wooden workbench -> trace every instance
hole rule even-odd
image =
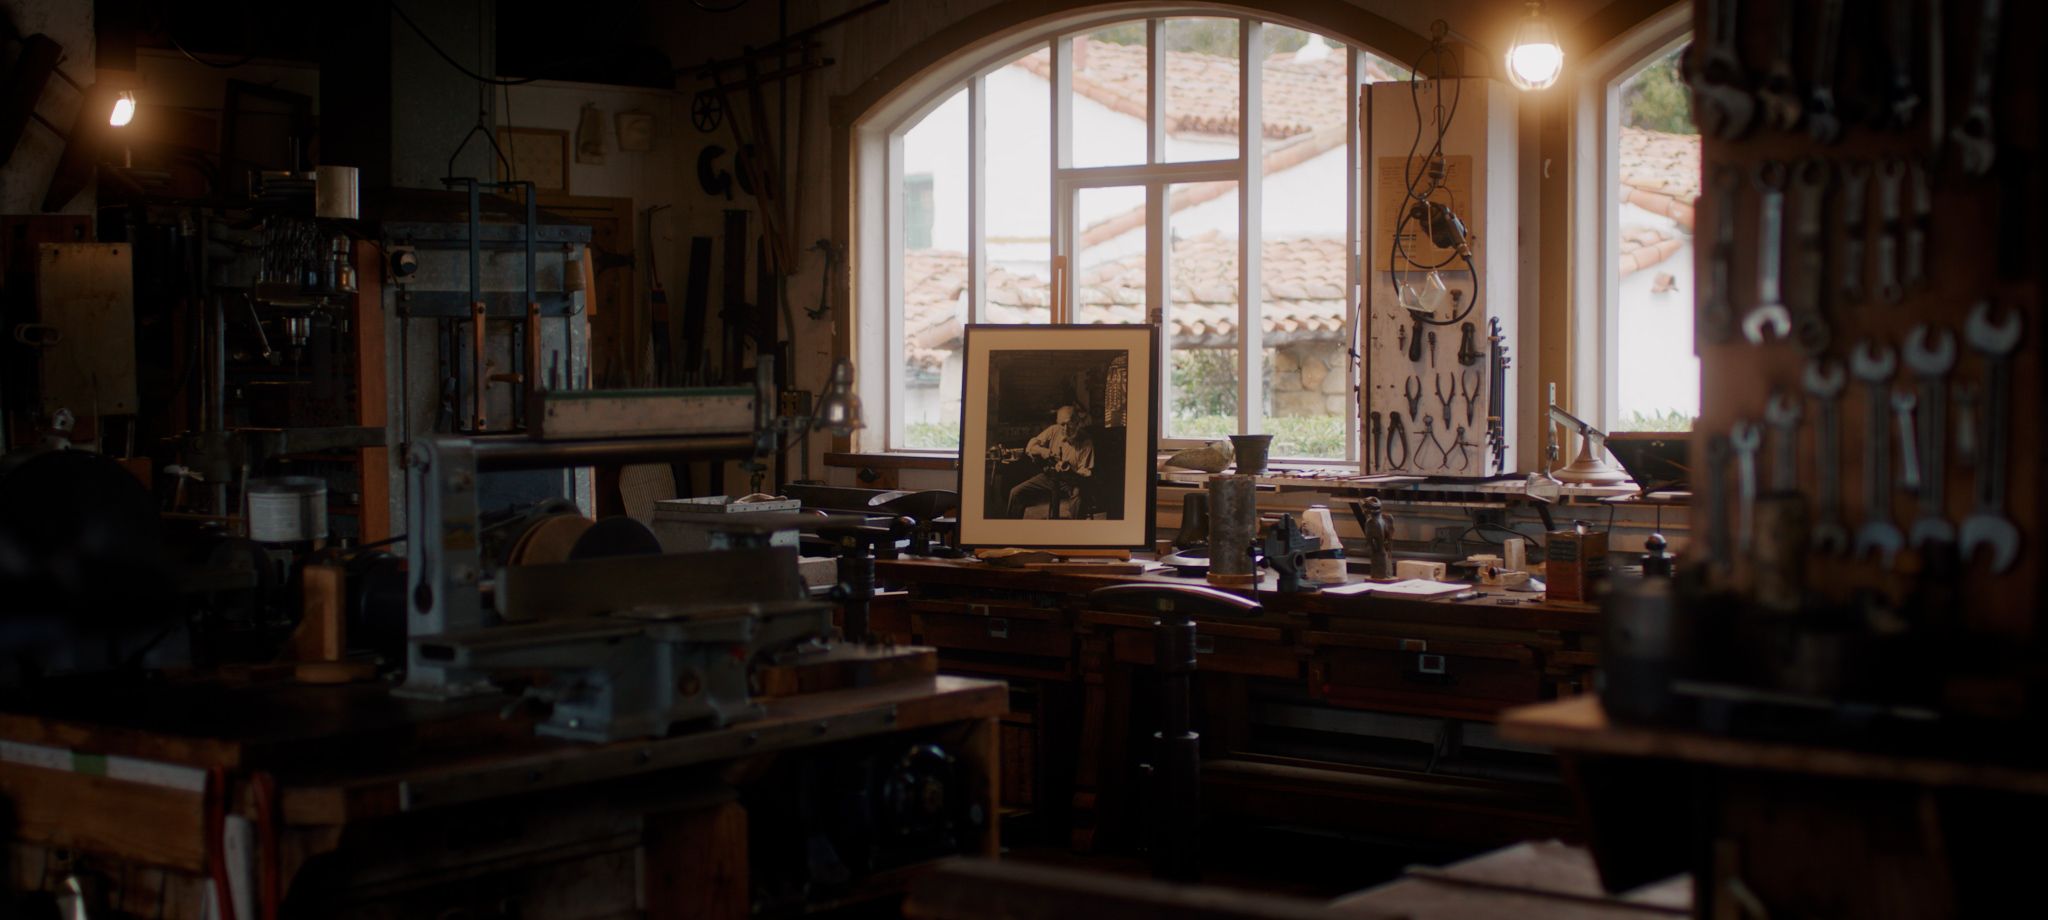
[[[1266,820],[1429,837],[1460,846],[1500,845],[1531,836],[1572,835],[1565,790],[1553,782],[1502,780],[1427,769],[1395,769],[1280,750],[1260,742],[1257,709],[1268,704],[1396,718],[1439,728],[1438,744],[1455,748],[1465,726],[1489,724],[1506,708],[1580,693],[1597,663],[1598,610],[1490,588],[1472,602],[1277,592],[1270,573],[1255,592],[1264,609],[1254,618],[1198,621],[1199,700],[1205,751],[1204,806],[1206,813],[1254,815]],[[1149,615],[1091,608],[1086,595],[1097,588],[1128,582],[1203,584],[1200,578],[1017,570],[964,561],[905,559],[878,562],[880,580],[901,590],[876,600],[873,628],[894,640],[937,647],[945,672],[1005,678],[1014,690],[1004,722],[1005,807],[1040,815],[1080,850],[1094,847],[1098,830],[1125,841],[1140,819],[1134,767],[1149,735],[1152,619]]]
[[[456,902],[494,884],[562,906],[549,916],[607,916],[605,905],[645,899],[647,917],[743,916],[761,903],[749,882],[748,784],[816,756],[930,742],[957,757],[974,813],[991,817],[1000,774],[995,719],[1005,708],[1005,687],[997,682],[931,674],[928,662],[887,682],[771,699],[762,719],[655,739],[588,745],[536,737],[523,714],[501,715],[508,698],[436,703],[396,699],[384,685],[328,686],[210,680],[127,683],[74,681],[7,696],[0,714],[0,808],[11,812],[15,859],[9,861],[16,890],[46,889],[73,867],[118,880],[114,904],[139,916],[198,917],[208,878],[254,848],[242,886],[251,902],[237,917],[273,917],[284,904],[313,903],[368,911]],[[997,823],[986,817],[960,835],[959,852],[995,854]],[[831,896],[845,899],[902,887],[902,871],[882,871]]]
[[[1605,883],[1622,888],[1681,870],[1700,878],[1695,917],[1737,916],[1736,901],[1760,904],[1774,916],[1934,917],[2038,914],[2034,879],[2048,846],[2028,830],[2048,816],[2048,769],[1965,760],[1932,754],[1906,756],[1801,743],[1726,737],[1691,730],[1611,723],[1596,698],[1590,696],[1515,709],[1503,715],[1499,729],[1508,738],[1553,747],[1567,766]]]

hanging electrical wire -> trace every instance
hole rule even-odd
[[[499,86],[522,85],[538,81],[538,77],[506,79],[488,77],[475,73],[455,59],[444,50],[413,20],[395,0],[388,0],[389,7],[431,50],[449,65],[474,81],[488,85]]]
[[[1434,273],[1461,261],[1472,280],[1473,296],[1454,316],[1444,319],[1410,308],[1414,320],[1427,325],[1450,326],[1462,322],[1478,308],[1483,296],[1483,283],[1471,250],[1470,235],[1451,205],[1437,199],[1448,192],[1448,168],[1443,146],[1460,104],[1463,86],[1462,59],[1446,46],[1448,27],[1439,19],[1432,27],[1432,43],[1415,61],[1408,78],[1416,129],[1403,170],[1403,200],[1395,209],[1395,223],[1389,243],[1389,271],[1396,274],[1397,297],[1401,286],[1397,273],[1404,271]],[[1409,254],[1405,239],[1417,223],[1435,247],[1450,251],[1442,259],[1426,263]],[[1427,81],[1433,101],[1428,119],[1424,119],[1422,76],[1426,70],[1436,75]],[[1449,104],[1445,105],[1445,83],[1451,84]],[[1424,151],[1419,173],[1417,151]],[[1423,142],[1426,133],[1430,136],[1426,150]]]
[[[210,61],[200,58],[190,51],[178,40],[174,34],[167,31],[166,37],[175,49],[188,60],[206,67],[225,70],[238,68],[251,62],[258,56],[254,54],[248,54],[235,61],[229,62],[220,62]]]

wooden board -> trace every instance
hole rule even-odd
[[[1727,767],[1945,787],[1975,788],[2048,796],[2048,771],[1930,758],[1881,755],[1836,748],[1754,741],[1689,732],[1610,724],[1596,696],[1587,696],[1518,708],[1504,713],[1498,729],[1507,740],[1552,747],[1566,753],[1669,759]]]
[[[57,342],[39,350],[41,411],[46,414],[67,408],[81,421],[104,415],[129,415],[137,411],[132,248],[126,244],[64,243],[38,246],[36,322],[56,328]]]
[[[199,793],[58,770],[0,762],[0,796],[11,805],[12,833],[19,840],[130,858],[148,864],[197,872],[205,868],[204,795]]]

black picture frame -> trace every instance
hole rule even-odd
[[[964,333],[959,480],[961,546],[970,547],[1088,548],[1150,550],[1155,539],[1157,442],[1159,423],[1159,338],[1152,325],[1017,325],[969,324]]]

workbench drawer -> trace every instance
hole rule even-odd
[[[1330,702],[1350,706],[1490,717],[1500,708],[1543,700],[1543,674],[1532,654],[1527,660],[1460,654],[1418,643],[1407,649],[1320,648],[1311,655],[1312,692]]]
[[[1074,657],[1076,639],[1072,630],[1063,624],[1041,619],[1027,619],[1004,615],[1000,608],[992,608],[990,613],[954,614],[914,612],[912,616],[913,630],[921,643],[945,650],[962,650],[1067,659]]]
[[[1198,624],[1195,640],[1196,666],[1199,671],[1293,680],[1301,678],[1302,666],[1300,652],[1276,629],[1238,626],[1229,629],[1230,634],[1219,634],[1222,630],[1210,629],[1208,624]],[[1119,662],[1149,666],[1155,663],[1156,641],[1154,630],[1119,629],[1113,635],[1115,659]]]

